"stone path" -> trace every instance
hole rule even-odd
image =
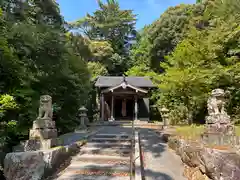
[[[168,150],[167,145],[167,144],[162,141],[153,131],[153,130],[144,129],[140,129],[141,144],[143,145],[143,150],[144,162],[145,166],[144,169],[144,173],[146,180],[187,180],[183,175],[184,167],[181,161],[180,157],[178,157],[175,153]]]
[[[110,126],[111,127],[105,127],[102,129],[88,141],[87,145],[83,146],[79,153],[73,158],[69,166],[60,174],[56,180],[90,180],[94,179],[97,180],[129,180],[130,164],[131,141],[130,137],[131,133],[131,128],[114,127]]]
[[[89,128],[88,129],[88,133],[87,131],[77,132],[68,133],[63,135],[59,136],[60,139],[62,139],[64,147],[66,145],[67,145],[71,144],[77,141],[84,139],[86,135],[90,132],[93,132],[99,129],[100,128],[91,127]]]

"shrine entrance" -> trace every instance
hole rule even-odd
[[[134,98],[129,97],[127,98],[117,97],[117,96],[113,99],[115,99],[114,106],[113,104],[114,108],[112,109],[116,110],[113,112],[115,119],[116,120],[133,120],[134,118]]]
[[[124,77],[126,76],[120,77],[102,76],[98,78],[98,79],[95,85],[99,88],[99,93],[100,99],[99,97],[100,113],[100,120],[103,121],[127,120],[140,120],[149,121],[149,92],[148,94],[150,88],[155,87],[150,80],[144,77]]]

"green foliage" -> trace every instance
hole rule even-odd
[[[70,23],[70,27],[74,29],[84,33],[92,42],[90,44],[90,48],[93,54],[93,59],[98,61],[104,64],[108,70],[109,74],[114,75],[121,75],[130,67],[130,62],[128,56],[128,50],[136,36],[135,27],[136,19],[136,15],[133,14],[132,10],[124,10],[120,9],[119,3],[115,0],[108,0],[105,4],[100,0],[98,2],[99,10],[96,10],[92,15],[88,14],[83,18],[73,23]]]
[[[114,51],[113,50],[110,44],[106,41],[90,41],[89,47],[92,54],[92,61],[96,61],[101,63],[105,65],[105,67],[107,67],[111,66],[112,62],[110,58],[112,57]]]
[[[137,39],[137,43],[133,46],[130,52],[130,56],[132,61],[132,64],[135,65],[143,64],[148,67],[152,66],[151,65],[150,58],[151,57],[150,50],[152,47],[152,45],[149,40],[149,35],[148,31],[149,27],[144,27],[144,29],[137,35],[139,35],[139,39]]]
[[[178,44],[174,52],[166,58],[167,62],[162,64],[166,72],[162,75],[161,80],[160,88],[163,92],[159,104],[164,104],[170,107],[173,119],[179,118],[178,121],[195,120],[199,122],[203,121],[206,102],[210,91],[215,88],[230,89],[233,96],[230,101],[232,111],[231,114],[235,114],[232,108],[239,106],[235,99],[240,96],[236,90],[239,81],[237,73],[239,66],[239,48],[240,38],[238,20],[239,11],[235,11],[232,17],[227,18],[225,14],[218,14],[218,12],[226,8],[226,4],[216,2],[217,9],[211,9],[211,12],[209,16],[209,10],[212,5],[207,6],[207,10],[202,18],[208,17],[209,24],[213,24],[211,26],[207,26],[203,29],[197,29],[193,26],[188,35],[182,42]],[[228,8],[235,5],[235,3],[231,3]],[[219,16],[211,16],[216,13]]]
[[[205,127],[204,126],[200,126],[193,125],[189,126],[182,126],[176,127],[176,132],[175,136],[176,135],[179,137],[190,140],[199,140],[201,138],[201,134],[203,134],[205,129]]]
[[[0,147],[3,147],[9,139],[9,134],[13,132],[14,133],[16,133],[16,130],[17,122],[13,120],[7,121],[6,122],[5,117],[6,113],[10,110],[14,110],[17,109],[18,106],[13,96],[11,96],[7,94],[3,95],[0,95],[0,138]]]
[[[108,74],[108,72],[106,68],[101,63],[97,62],[88,62],[88,68],[90,72],[91,76],[91,81],[95,81],[96,80],[98,76],[103,76]]]
[[[89,91],[91,86],[90,81],[90,75],[86,61],[90,57],[89,42],[81,36],[74,35],[65,31],[64,26],[64,21],[59,12],[59,8],[55,1],[49,0],[43,2],[39,1],[25,1],[5,0],[1,3],[0,18],[0,80],[0,94],[10,94],[13,96],[5,95],[0,96],[0,106],[1,120],[2,124],[0,128],[1,132],[2,142],[6,142],[9,147],[28,137],[28,131],[37,116],[40,95],[47,94],[51,95],[53,99],[54,113],[54,119],[56,122],[58,130],[63,133],[73,130],[77,124],[76,115],[80,106],[87,104]]]
[[[144,28],[140,33],[136,43],[131,50],[131,58],[133,66],[126,74],[131,75],[149,76],[158,87],[152,94],[152,99],[157,100],[157,107],[166,106],[171,110],[169,115],[172,124],[185,124],[194,122],[203,123],[206,113],[206,102],[212,89],[217,88],[222,88],[231,92],[228,111],[237,122],[239,121],[240,107],[239,101],[240,97],[239,82],[240,37],[239,30],[240,16],[239,12],[240,5],[240,1],[228,0],[219,1],[211,0],[209,1],[198,1],[198,3],[193,5],[181,5],[170,8],[162,14],[160,18],[152,24]]]
[[[0,113],[3,113],[8,110],[17,108],[17,105],[13,97],[9,95],[5,94],[7,95],[1,95],[0,98]]]
[[[142,63],[146,64],[148,66],[153,70],[157,72],[165,70],[158,64],[164,61],[164,57],[172,52],[175,48],[178,43],[181,42],[187,32],[188,26],[193,17],[197,16],[203,12],[204,6],[200,4],[198,5],[186,5],[182,4],[175,7],[171,7],[161,15],[161,17],[152,24],[145,28],[140,35],[141,37],[136,46],[132,49],[131,54],[132,54],[132,58],[135,64]]]

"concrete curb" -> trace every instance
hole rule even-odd
[[[135,180],[142,180],[141,162],[140,146],[139,141],[140,135],[139,137],[139,133],[136,129],[135,134],[135,155],[134,159],[135,165]]]

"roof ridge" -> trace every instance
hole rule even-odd
[[[100,87],[112,87],[121,84],[123,80],[123,76],[99,76],[95,84],[95,86]],[[155,87],[151,80],[149,76],[126,76],[126,81],[130,84],[136,87]]]

